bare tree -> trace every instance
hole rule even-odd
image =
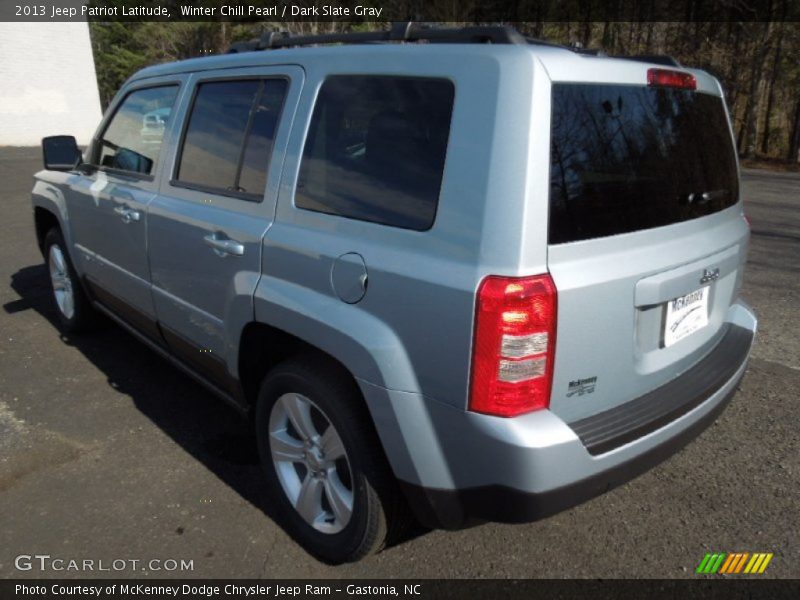
[[[757,137],[757,114],[759,102],[759,87],[762,81],[764,63],[769,51],[773,32],[777,30],[773,21],[760,24],[763,34],[754,38],[755,47],[752,53],[748,101],[744,119],[744,142],[743,155],[748,158],[753,158],[756,153]]]

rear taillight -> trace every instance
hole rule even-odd
[[[553,370],[557,301],[557,290],[549,274],[520,278],[491,276],[484,279],[478,290],[469,407],[471,411],[507,417],[549,407]]]
[[[696,90],[696,79],[692,74],[679,71],[675,71],[667,69],[652,68],[647,71],[647,78],[649,86],[678,88],[692,90]]]

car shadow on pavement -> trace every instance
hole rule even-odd
[[[282,528],[263,481],[252,422],[244,418],[188,376],[181,372],[108,319],[101,317],[93,331],[80,335],[61,334],[61,341],[75,348],[105,375],[109,385],[121,394],[129,396],[139,410],[186,451],[198,460],[216,476]],[[10,287],[21,297],[2,306],[8,315],[34,309],[56,329],[60,329],[45,266],[41,264],[22,268],[12,275]],[[428,532],[421,526],[415,526],[392,546],[399,545]]]

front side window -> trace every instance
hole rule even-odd
[[[97,164],[107,168],[148,175],[152,174],[161,149],[164,133],[171,114],[178,90],[178,86],[172,85],[136,90],[127,95],[117,110],[99,141]]]
[[[287,84],[283,79],[264,80],[237,80],[212,82],[199,84],[184,137],[176,179],[183,184],[205,188],[209,188],[247,197],[260,198],[265,191],[267,170]]]
[[[332,76],[322,84],[313,114],[300,168],[295,204],[299,208],[414,230],[428,230],[434,221],[442,180],[454,98],[454,85],[448,80],[389,76]]]

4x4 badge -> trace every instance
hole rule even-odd
[[[714,281],[719,278],[720,274],[719,268],[707,269],[704,269],[703,275],[700,280],[701,285],[709,282]]]

